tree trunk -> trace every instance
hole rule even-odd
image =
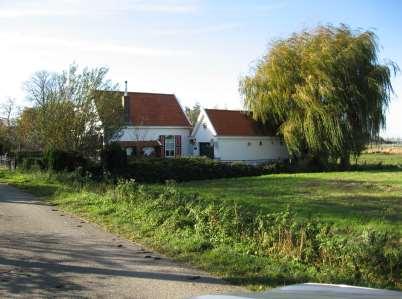
[[[349,168],[350,168],[350,154],[348,153],[343,154],[340,158],[340,165],[341,169],[345,170]]]

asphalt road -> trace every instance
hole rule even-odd
[[[83,221],[42,202],[30,195],[7,185],[0,184],[0,298],[12,297],[35,298],[39,297],[108,298],[188,298],[196,295],[235,292],[240,290],[209,275],[174,262],[154,252],[149,252],[139,245],[134,244],[104,231],[95,225]]]

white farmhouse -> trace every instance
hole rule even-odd
[[[124,110],[125,126],[120,133],[116,141],[124,148],[129,156],[148,156],[172,158],[190,155],[189,139],[192,126],[191,125],[176,97],[172,94],[165,94],[134,92],[126,92],[122,93],[122,102]]]
[[[210,109],[202,109],[199,116],[196,124],[192,132],[190,141],[192,145],[193,155],[198,156],[204,156],[223,161],[240,161],[253,164],[276,160],[283,160],[288,158],[288,151],[283,141],[251,118],[247,113],[241,111]]]

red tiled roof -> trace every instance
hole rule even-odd
[[[171,94],[141,93],[139,92],[128,92],[130,108],[129,109],[130,113],[129,118],[132,125],[159,126],[180,126],[191,127],[191,126],[178,101],[175,95]]]
[[[265,127],[260,123],[252,119],[252,117],[243,111],[228,110],[208,109],[204,109],[207,114],[218,135],[227,136],[274,136],[273,132]]]

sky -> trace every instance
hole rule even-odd
[[[235,109],[241,108],[241,100],[238,90],[239,79],[250,72],[256,61],[268,51],[271,40],[288,37],[291,33],[321,25],[346,23],[353,28],[372,29],[379,38],[381,61],[393,61],[402,68],[402,1],[398,0],[336,0],[303,0],[140,0],[0,0],[0,104],[10,97],[15,98],[20,106],[32,105],[25,99],[23,84],[38,70],[59,71],[66,69],[74,62],[81,66],[109,66],[108,78],[124,87],[123,81],[127,80],[129,91],[175,93],[183,106],[191,106],[198,101],[204,108],[213,107]],[[395,91],[387,116],[387,128],[382,134],[387,137],[402,137],[402,73],[392,78]]]

